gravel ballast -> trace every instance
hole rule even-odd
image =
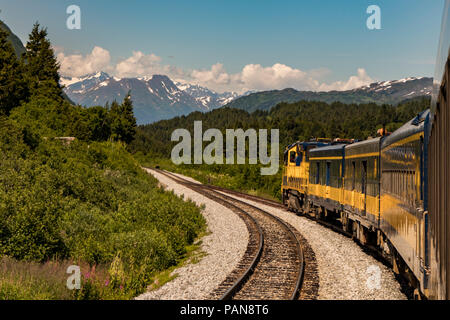
[[[179,196],[184,195],[184,199],[190,199],[198,205],[204,204],[205,208],[202,213],[207,223],[209,234],[201,239],[201,249],[206,255],[198,263],[186,265],[174,270],[172,274],[178,274],[176,278],[156,290],[145,293],[135,299],[140,300],[202,300],[207,298],[233,270],[242,258],[247,247],[249,237],[246,225],[237,215],[227,208],[179,184],[159,173],[149,169],[144,169],[154,176],[168,190],[172,190]]]
[[[314,251],[317,261],[319,277],[319,290],[318,299],[323,300],[403,300],[408,298],[401,291],[401,286],[395,278],[393,271],[382,263],[364,252],[360,246],[351,239],[322,226],[315,222],[285,210],[275,208],[233,195],[227,194],[272,213],[290,224],[304,236]],[[377,273],[381,281],[377,282]]]

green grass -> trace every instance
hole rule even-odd
[[[42,264],[39,263],[18,261],[4,256],[0,261],[0,300],[31,300],[35,299],[40,300],[69,299],[73,299],[73,294],[66,286],[66,282],[68,275],[64,272],[71,263],[67,262],[50,261]]]

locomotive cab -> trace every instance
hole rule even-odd
[[[307,192],[309,180],[309,153],[311,149],[327,145],[329,143],[317,141],[311,141],[309,142],[296,142],[286,147],[284,154],[284,162],[282,183],[281,190],[283,203],[291,210],[297,212],[302,211],[307,199]]]

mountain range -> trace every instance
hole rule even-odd
[[[274,90],[254,93],[234,100],[226,105],[226,107],[242,109],[251,112],[258,110],[268,110],[282,101],[290,103],[302,100],[313,101],[320,101],[330,103],[337,101],[344,103],[356,103],[397,104],[403,101],[424,96],[430,96],[432,92],[433,79],[424,77],[417,78],[412,77],[399,80],[377,82],[355,89],[343,91],[315,92],[311,91],[300,91],[290,88],[282,90]]]
[[[112,77],[103,71],[78,78],[61,77],[61,84],[65,85],[65,92],[71,100],[78,104],[90,107],[96,105],[104,105],[108,102],[117,101],[121,101],[131,90],[134,107],[134,111],[138,124],[143,124],[187,114],[196,111],[205,112],[223,106],[239,96],[238,94],[233,92],[217,93],[204,87],[173,81],[164,75],[154,75],[150,77],[136,78],[121,78]]]
[[[78,78],[61,78],[61,83],[66,86],[65,91],[69,98],[76,103],[87,106],[103,105],[114,100],[120,101],[131,89],[137,123],[143,124],[187,114],[196,111],[206,112],[223,106],[241,109],[251,112],[258,110],[268,110],[281,102],[296,102],[301,100],[320,101],[330,103],[337,101],[344,103],[359,103],[396,104],[405,100],[431,95],[432,89],[432,78],[409,78],[398,80],[377,82],[355,89],[343,91],[316,92],[312,91],[299,91],[291,88],[260,92],[248,92],[242,95],[233,92],[217,93],[202,86],[173,81],[168,77],[163,75],[141,78],[127,78],[121,79],[109,76],[104,71]]]

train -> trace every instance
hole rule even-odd
[[[356,142],[352,141],[318,139],[293,143],[285,148],[281,188],[282,202],[289,210],[332,223],[353,236],[361,245],[373,248],[391,262],[394,272],[403,275],[414,289],[414,298],[441,299],[450,299],[450,109],[449,73],[450,23],[450,1],[446,0],[444,10],[430,108],[420,113],[391,134],[381,131],[378,137]]]

